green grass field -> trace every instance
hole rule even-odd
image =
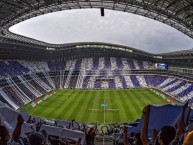
[[[140,89],[116,90],[56,90],[55,93],[39,104],[33,108],[29,104],[21,108],[21,111],[26,111],[31,114],[35,116],[41,116],[50,119],[70,120],[73,119],[77,120],[78,122],[82,122],[89,123],[98,121],[104,124],[113,121],[121,122],[128,121],[133,121],[141,117],[141,113],[144,106],[150,104],[168,104],[168,102],[148,89],[144,88]],[[101,107],[101,104],[106,104],[108,107]],[[105,109],[107,111],[102,111]]]

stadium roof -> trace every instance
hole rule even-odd
[[[178,30],[190,37],[193,38],[193,0],[126,0],[111,0],[107,1],[95,0],[74,0],[70,1],[66,0],[32,0],[28,1],[24,0],[1,0],[0,3],[0,55],[1,58],[15,58],[17,54],[17,58],[28,57],[32,53],[39,58],[53,54],[61,55],[60,50],[64,51],[63,55],[72,54],[81,57],[79,52],[77,46],[91,45],[95,45],[97,43],[90,43],[56,44],[57,45],[47,43],[33,39],[11,33],[8,28],[13,25],[36,16],[57,11],[73,9],[92,8],[99,8],[104,7],[105,9],[109,9],[132,13],[150,18],[161,22],[173,27]],[[134,49],[129,48],[126,50],[133,50],[133,52],[125,51],[118,49],[114,49],[114,51],[104,47],[96,50],[97,47],[88,47],[80,47],[82,51],[80,52],[90,52],[86,54],[90,54],[97,51],[98,51],[98,54],[112,55],[112,54],[116,55],[121,54],[131,54],[135,57],[136,56],[142,56],[147,59],[171,60],[184,59],[188,60],[192,63],[193,55],[193,51],[191,50],[161,54],[153,54]],[[113,44],[104,44],[108,45],[115,46]],[[72,50],[76,47],[76,51]]]
[[[0,23],[2,31],[2,34],[5,34],[7,29],[11,26],[15,24],[30,18],[49,13],[57,11],[73,9],[92,8],[99,8],[104,7],[104,8],[132,13],[144,16],[161,22],[171,26],[182,32],[187,35],[193,38],[193,1],[191,0],[126,0],[128,1],[122,0],[111,0],[107,1],[95,0],[74,0],[70,1],[66,0],[32,0],[28,1],[22,0],[0,0]]]

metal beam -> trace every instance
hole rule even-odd
[[[180,1],[182,0],[175,0],[169,4],[166,8],[167,9],[168,9],[172,6],[176,4]]]
[[[8,0],[2,0],[0,1],[11,5],[18,8],[22,9],[22,7],[15,3],[11,2]]]

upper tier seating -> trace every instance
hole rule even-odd
[[[29,69],[26,68],[22,65],[16,61],[0,61],[0,79],[2,79],[6,77],[20,75],[22,75],[29,72]]]
[[[28,73],[34,73],[45,72],[63,70],[91,70],[120,70],[141,69],[153,69],[154,65],[153,63],[145,61],[137,60],[126,58],[106,57],[101,57],[99,58],[86,58],[74,60],[60,61],[47,62],[43,61],[40,62],[36,61],[32,61],[16,60],[12,61],[12,60],[5,61],[1,60],[0,63],[0,79],[7,77],[12,76],[22,75]]]

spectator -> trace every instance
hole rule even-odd
[[[21,133],[21,129],[24,122],[24,121],[23,117],[19,114],[17,118],[17,123],[13,133],[13,140],[16,142],[20,141],[19,140],[20,135]]]
[[[10,139],[10,137],[9,132],[5,126],[0,125],[0,145],[7,145],[7,144]]]
[[[186,126],[188,123],[188,119],[190,114],[190,110],[188,113],[188,115],[186,119],[186,125],[185,122],[185,112],[188,106],[189,102],[188,100],[184,105],[183,108],[182,112],[182,116],[181,116],[179,124],[177,130],[176,136],[174,140],[172,141],[171,145],[173,145],[182,144],[185,131]]]
[[[158,141],[160,145],[169,145],[174,139],[176,135],[176,129],[174,127],[170,126],[164,126],[161,130],[158,135]]]
[[[140,133],[136,133],[134,136],[134,140],[133,145],[143,145],[143,144],[140,138]]]
[[[24,121],[23,117],[19,114],[17,118],[17,123],[15,128],[13,132],[13,138],[12,136],[13,140],[11,141],[10,142],[10,138],[11,140],[8,129],[4,126],[3,127],[0,123],[0,145],[4,145],[11,144],[11,145],[16,144],[20,141],[19,140],[21,132],[21,128]]]
[[[86,141],[87,145],[94,145],[94,138],[96,134],[96,129],[92,128],[88,128],[86,134]]]
[[[30,145],[47,145],[46,140],[42,134],[37,132],[33,133],[29,136],[29,139]]]
[[[188,133],[184,141],[183,145],[193,145],[193,131],[189,132],[191,133]]]
[[[174,127],[170,126],[165,126],[161,128],[161,130],[158,135],[158,141],[160,145],[168,145],[174,140],[176,133],[176,131]],[[143,143],[143,145],[145,145],[156,144],[154,143],[156,142],[152,143],[151,142],[148,138],[148,127],[150,112],[150,106],[145,106],[147,107],[144,107],[143,111],[144,121],[142,126],[141,135],[141,139]]]

